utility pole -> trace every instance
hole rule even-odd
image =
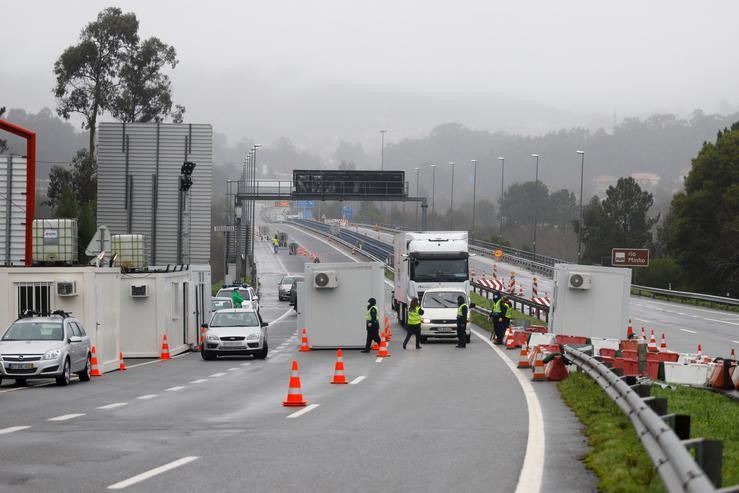
[[[476,204],[476,184],[477,160],[475,159],[470,160],[474,167],[473,188],[473,200],[472,223],[472,229],[471,236],[475,237],[475,226]]]
[[[536,245],[537,223],[538,195],[538,181],[539,159],[539,154],[531,154],[531,156],[535,158],[536,162],[535,186],[534,195],[534,218],[533,241],[533,254],[536,255]]]
[[[501,169],[501,188],[500,203],[501,205],[504,193],[504,176],[505,162],[505,158],[501,156],[502,157],[498,157],[498,160],[501,161],[502,168]],[[503,218],[502,211],[499,211],[500,223],[499,228],[499,232],[500,240],[502,241],[503,222]]]
[[[436,164],[431,164],[432,172],[432,202],[431,225],[431,229],[434,230],[435,228],[435,174]]]
[[[455,162],[448,162],[452,169],[451,178],[451,188],[450,211],[450,230],[454,231],[454,211],[453,207],[454,187],[454,170]]]
[[[578,264],[581,264],[582,256],[582,243],[581,243],[583,223],[583,189],[584,167],[584,159],[585,151],[579,150],[575,152],[581,156],[581,169],[580,186],[579,209],[578,236],[578,243],[577,260]]]

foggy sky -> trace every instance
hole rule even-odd
[[[283,136],[325,155],[341,140],[362,142],[370,152],[378,144],[378,129],[388,129],[387,142],[425,135],[437,124],[454,121],[482,130],[534,133],[579,125],[592,127],[609,126],[615,118],[661,112],[686,114],[694,109],[727,112],[739,109],[739,65],[737,61],[739,2],[733,0],[695,1],[622,1],[529,0],[485,1],[287,0],[231,2],[157,1],[124,1],[114,4],[139,16],[141,37],[156,36],[176,47],[180,63],[172,75],[175,102],[187,106],[186,121],[211,123],[233,143],[245,136],[268,144]],[[0,105],[36,112],[46,105],[53,109],[53,64],[65,47],[77,42],[80,30],[111,2],[85,0],[43,1],[0,0],[2,68],[0,72]]]

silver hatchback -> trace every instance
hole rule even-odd
[[[12,378],[22,384],[28,379],[55,378],[58,385],[69,385],[72,373],[76,373],[82,381],[90,381],[90,367],[91,343],[80,321],[65,314],[47,316],[32,316],[20,318],[10,325],[0,339],[0,382],[5,378]]]
[[[201,352],[202,359],[211,360],[219,356],[253,355],[256,359],[265,359],[268,353],[267,322],[263,322],[256,311],[249,309],[223,309],[213,313],[205,337],[205,344]]]

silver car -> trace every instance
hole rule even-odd
[[[211,311],[214,312],[219,310],[226,309],[234,308],[233,302],[231,298],[223,297],[212,297],[211,300]]]
[[[91,343],[80,321],[65,314],[48,316],[31,316],[18,319],[9,326],[0,340],[0,381],[4,378],[12,378],[22,384],[28,379],[55,378],[58,385],[64,386],[70,383],[72,373],[76,373],[82,381],[90,381]]]
[[[249,286],[231,286],[227,287],[223,287],[217,292],[216,297],[219,298],[225,297],[232,298],[234,290],[237,290],[244,301],[242,303],[242,308],[250,308],[258,312],[259,310],[259,296],[257,296],[253,288]]]
[[[224,309],[213,313],[205,335],[205,344],[201,352],[202,359],[211,360],[219,356],[252,355],[259,359],[265,359],[268,353],[267,328],[268,323],[261,320],[257,312],[251,309]]]
[[[290,300],[291,290],[293,282],[296,276],[288,275],[283,276],[278,285],[278,297],[279,301]]]

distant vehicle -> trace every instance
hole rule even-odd
[[[295,276],[290,291],[290,304],[296,312],[298,309],[297,294],[298,288],[298,284],[304,281],[304,276]]]
[[[235,308],[232,299],[224,297],[218,298],[215,297],[211,299],[211,311],[214,312],[223,309]]]
[[[278,299],[281,301],[290,300],[291,292],[293,281],[296,276],[290,275],[283,276],[278,285]]]
[[[220,356],[251,355],[258,359],[265,359],[268,353],[267,322],[263,322],[256,311],[251,309],[224,309],[213,313],[205,335],[205,345],[200,353],[204,360],[212,360]]]
[[[287,234],[283,232],[279,232],[277,236],[278,238],[279,247],[284,248],[288,247],[288,236]]]
[[[259,312],[259,298],[252,287],[245,284],[240,285],[225,285],[217,292],[216,297],[219,298],[231,298],[234,290],[237,290],[244,301],[241,308],[249,308]]]
[[[60,311],[48,316],[41,316],[29,313],[12,323],[7,329],[0,340],[0,382],[5,378],[13,378],[19,383],[25,383],[26,379],[55,378],[57,385],[66,386],[71,382],[71,373],[76,373],[81,381],[85,382],[90,380],[91,343],[80,321]]]
[[[425,291],[421,303],[421,307],[424,312],[421,325],[421,342],[426,342],[429,337],[450,338],[456,338],[456,319],[458,306],[457,301],[458,296],[464,296],[467,301],[468,306],[472,306],[465,292],[461,289],[439,288],[430,288]],[[469,344],[471,340],[470,321],[472,312],[468,309],[468,322],[466,330],[466,340]]]

